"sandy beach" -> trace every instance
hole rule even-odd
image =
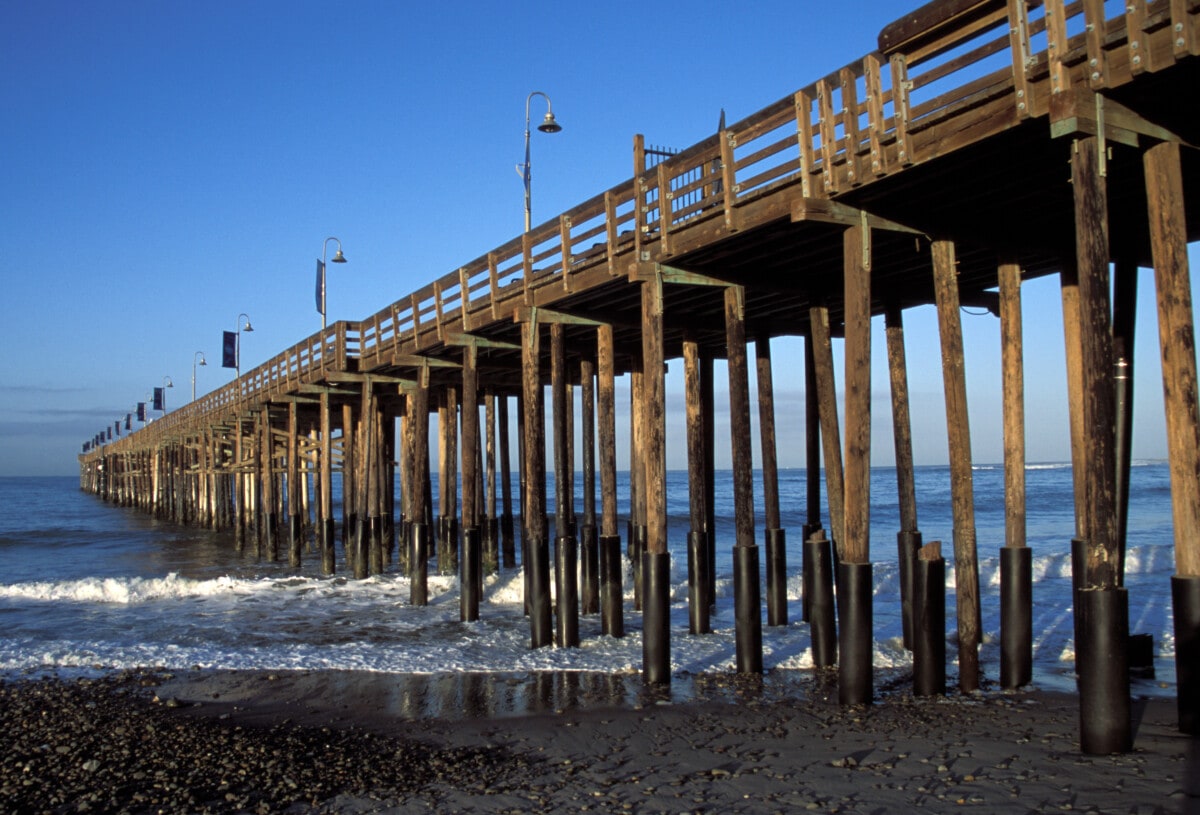
[[[1173,700],[1134,700],[1135,749],[1124,756],[1083,756],[1078,749],[1078,700],[1072,695],[1031,691],[914,700],[903,674],[886,677],[874,706],[845,709],[836,703],[836,678],[802,671],[750,679],[722,674],[677,678],[669,692],[646,689],[636,675],[565,674],[404,676],[349,672],[126,672],[85,680],[11,680],[0,685],[0,716],[6,747],[0,760],[0,811],[13,813],[128,812],[514,813],[579,811],[661,813],[905,812],[910,811],[1200,813],[1200,743],[1176,732]]]

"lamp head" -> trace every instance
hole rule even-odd
[[[201,366],[205,366],[207,365],[206,360],[202,355],[198,363]]]
[[[242,330],[244,332],[253,332],[253,328],[249,320],[247,320]]]
[[[539,131],[547,133],[556,133],[561,131],[562,127],[557,122],[551,110],[546,112],[543,122],[538,127]]]
[[[335,256],[331,260],[332,263],[346,263],[347,259],[345,257],[340,247],[336,251]]]

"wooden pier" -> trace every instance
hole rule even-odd
[[[944,637],[936,630],[945,586],[939,549],[921,544],[913,482],[902,316],[912,306],[936,304],[941,345],[952,491],[958,682],[964,692],[979,687],[980,611],[960,306],[986,305],[1001,318],[1008,532],[1002,557],[1002,683],[1013,688],[1029,681],[1029,553],[1024,537],[1021,282],[1048,274],[1060,277],[1075,480],[1081,743],[1086,753],[1128,750],[1131,744],[1123,558],[1128,414],[1122,375],[1132,358],[1132,277],[1139,266],[1155,269],[1174,512],[1176,571],[1173,584],[1181,730],[1200,732],[1200,426],[1187,242],[1200,236],[1200,115],[1200,3],[1195,0],[937,0],[882,28],[876,50],[658,164],[635,137],[631,178],[360,320],[334,324],[223,387],[115,442],[84,445],[80,484],[108,500],[181,522],[234,530],[239,545],[299,563],[303,535],[315,534],[325,573],[334,568],[333,472],[341,472],[345,557],[357,578],[398,566],[412,576],[412,603],[425,603],[427,563],[461,576],[463,620],[478,617],[483,572],[523,564],[532,647],[578,645],[578,614],[601,613],[605,634],[623,634],[620,558],[633,557],[636,603],[644,613],[646,682],[670,682],[664,364],[681,359],[685,374],[691,531],[688,539],[691,631],[707,632],[715,546],[733,546],[738,671],[761,672],[763,589],[770,626],[786,621],[781,582],[785,569],[775,473],[771,338],[804,337],[810,474],[824,461],[828,502],[824,517],[811,479],[805,539],[805,608],[818,665],[838,664],[842,702],[869,703],[872,694],[870,502],[871,316],[886,315],[900,510],[898,525],[906,640],[914,646],[915,692],[938,693],[945,687]],[[614,377],[629,373],[632,385],[630,524],[617,527]],[[735,540],[713,540],[713,449],[727,445],[734,465]],[[767,540],[754,540],[751,402],[759,408]],[[721,439],[713,431],[713,392],[728,389],[733,432]],[[441,485],[462,480],[461,494],[442,489],[435,514],[428,480],[436,462]],[[845,383],[834,383],[832,337],[844,337]],[[552,516],[543,490],[549,465],[557,485]],[[572,487],[581,465],[585,500],[579,516]],[[749,393],[750,342],[757,371],[757,400]],[[714,382],[713,359],[727,360],[728,381]],[[437,413],[438,451],[428,449],[431,413]],[[838,427],[837,386],[844,388],[846,423]],[[517,450],[507,444],[510,416],[520,426]],[[584,451],[574,451],[577,396]],[[767,586],[759,586],[760,549],[765,549]],[[509,493],[512,468],[520,471],[520,495]],[[553,420],[544,426],[547,385]]]

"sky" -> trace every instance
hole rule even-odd
[[[318,2],[306,0],[236,2],[0,0],[0,243],[5,250],[1,314],[8,338],[0,349],[0,475],[74,475],[82,443],[135,408],[169,378],[168,410],[190,401],[193,372],[198,396],[232,381],[234,370],[220,367],[221,333],[248,314],[255,332],[243,335],[242,366],[246,371],[321,328],[313,300],[314,266],[328,236],[339,237],[349,263],[329,267],[328,320],[359,320],[518,235],[524,223],[520,174],[527,94],[544,91],[564,129],[556,135],[533,133],[533,215],[538,224],[631,177],[635,133],[655,145],[683,148],[714,134],[721,110],[734,122],[873,50],[878,31],[917,1],[760,2],[734,13],[728,3],[653,4]],[[1068,459],[1060,302],[1056,278],[1024,286],[1029,460]],[[935,465],[947,460],[936,316],[931,307],[905,313],[916,462]],[[1001,461],[999,326],[994,317],[963,313],[973,447],[977,462]],[[1166,453],[1151,272],[1142,271],[1138,319],[1135,457],[1162,458]],[[774,347],[780,466],[804,466],[803,391],[800,341],[779,339]],[[893,461],[882,321],[874,322],[874,464]],[[682,410],[670,411],[667,464],[684,467]],[[667,380],[671,407],[682,407],[681,364],[676,361]],[[718,444],[718,466],[728,462],[728,450]]]

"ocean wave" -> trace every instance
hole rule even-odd
[[[0,586],[0,598],[39,601],[99,603],[130,605],[167,599],[174,600],[192,597],[210,597],[223,594],[248,593],[265,583],[274,581],[236,579],[231,577],[202,580],[183,578],[174,572],[160,578],[124,577],[92,577],[75,580],[30,582]]]

